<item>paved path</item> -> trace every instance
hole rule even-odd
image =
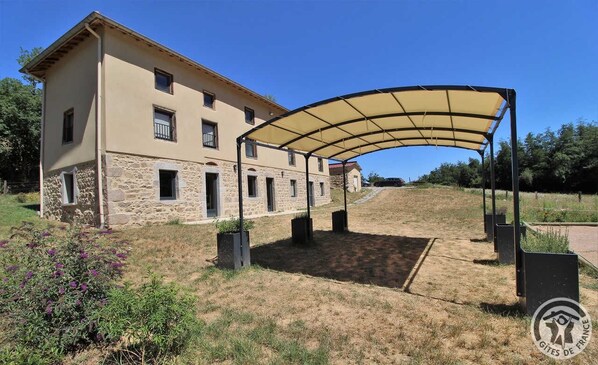
[[[568,235],[570,244],[570,249],[583,257],[594,265],[598,267],[598,226],[573,226],[569,225],[567,226],[549,225],[551,226],[543,225],[535,225],[533,228],[541,231],[558,230],[562,233]]]

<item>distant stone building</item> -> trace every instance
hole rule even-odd
[[[345,166],[346,175],[346,185],[347,191],[352,192],[360,192],[362,187],[361,183],[362,179],[361,168],[357,162],[353,161],[348,161]],[[341,163],[335,163],[333,164],[329,164],[330,181],[331,187],[336,188],[342,188],[343,184],[343,168]]]

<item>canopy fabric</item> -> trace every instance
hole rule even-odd
[[[242,135],[240,139],[249,139],[283,149],[290,149],[331,159],[343,161],[365,154],[389,148],[413,146],[447,146],[482,151],[488,143],[488,138],[498,126],[508,107],[507,89],[501,88],[462,86],[415,86],[374,90],[337,97],[299,108],[267,121]]]

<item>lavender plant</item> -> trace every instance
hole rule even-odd
[[[12,231],[11,239],[0,241],[0,314],[4,317],[6,325],[3,329],[11,332],[13,345],[59,355],[85,344],[102,340],[96,321],[98,310],[106,304],[108,292],[114,287],[114,281],[121,276],[128,252],[127,244],[109,238],[111,231],[103,230],[84,229],[78,226],[55,230],[42,230],[26,223]]]

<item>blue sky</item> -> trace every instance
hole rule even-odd
[[[581,119],[598,121],[598,1],[300,1],[14,1],[0,0],[0,77],[17,77],[19,48],[46,47],[90,12],[95,10],[189,57],[261,94],[272,94],[280,104],[291,109],[334,96],[371,89],[397,86],[447,84],[512,87],[518,91],[518,133],[539,132]],[[378,152],[358,159],[366,174],[373,170],[385,177],[396,176],[413,180],[442,163],[478,157],[477,153],[448,148],[414,147]],[[497,132],[498,139],[509,138],[508,117]]]

